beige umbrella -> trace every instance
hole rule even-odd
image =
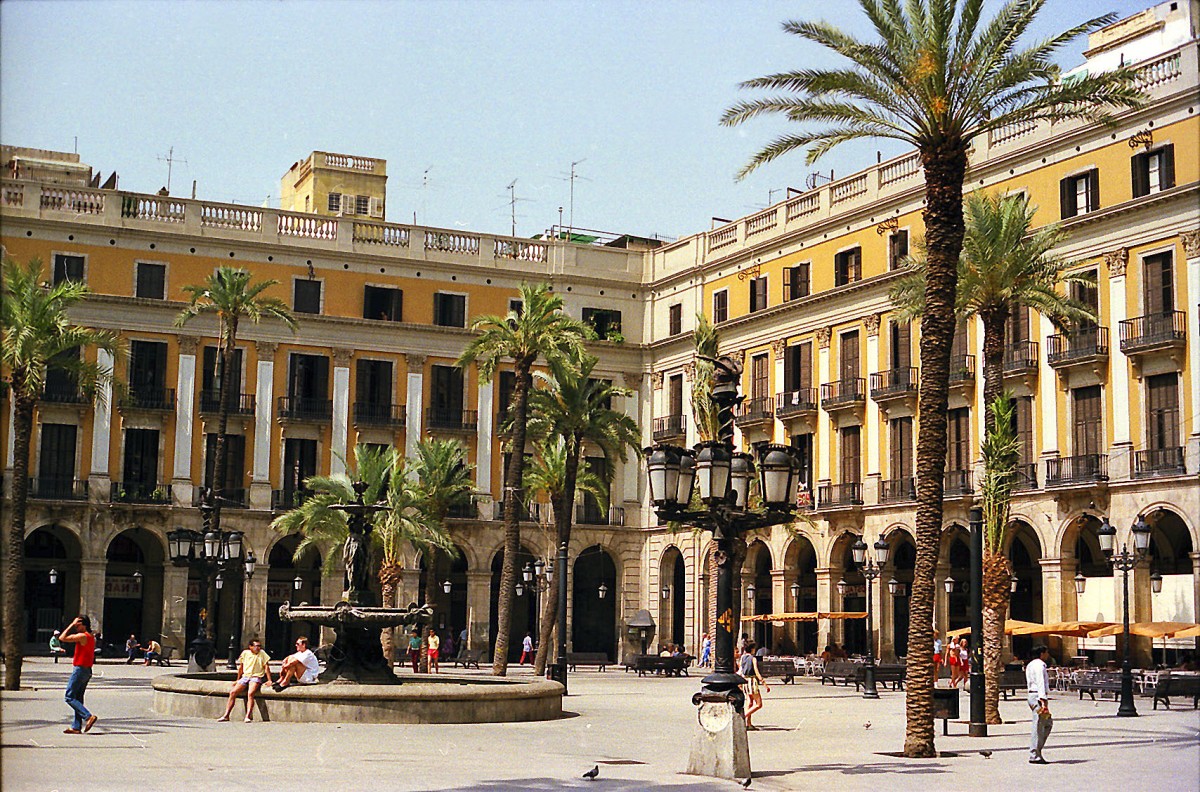
[[[1200,624],[1197,624],[1174,633],[1173,638],[1177,638],[1200,637]]]
[[[773,622],[816,621],[820,619],[865,619],[867,614],[863,612],[800,612],[798,613],[784,613],[755,615],[742,617],[742,622]]]
[[[1129,630],[1132,635],[1153,638],[1164,638],[1175,636],[1178,632],[1199,627],[1200,625],[1184,622],[1139,622],[1129,624]],[[1093,637],[1115,636],[1123,633],[1124,629],[1122,624],[1114,624],[1091,631],[1087,637]]]
[[[1028,622],[1019,620],[1010,619],[1005,621],[1004,634],[1009,635],[1013,635],[1015,630],[1019,628],[1032,628],[1041,627],[1041,624]],[[947,633],[947,637],[960,637],[969,634],[971,630],[968,626]]]
[[[1070,637],[1086,637],[1094,631],[1112,625],[1112,622],[1089,622],[1069,621],[1049,624],[1015,628],[1010,634],[1015,635],[1054,635]]]

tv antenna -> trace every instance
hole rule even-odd
[[[515,194],[515,185],[518,180],[514,178],[507,187],[509,194],[509,199],[511,214],[511,232],[510,236],[515,237],[516,233],[515,225],[516,219],[516,204],[518,199]]]
[[[570,170],[569,174],[566,178],[569,182],[568,223],[568,237],[569,239],[574,227],[573,216],[574,194],[574,185],[576,180],[592,181],[588,179],[577,174],[576,166],[587,160],[582,157],[580,160],[574,161],[570,164]]]
[[[168,166],[168,176],[166,184],[166,190],[169,195],[170,190],[173,164],[177,162],[184,164],[187,164],[187,160],[174,158],[173,153],[173,146],[171,146],[168,153],[165,157],[161,156],[156,158],[160,161],[165,161]]]
[[[827,183],[834,181],[834,172],[832,168],[828,176],[819,171],[811,173],[806,177],[805,185],[808,190],[814,189],[820,184],[819,180],[823,180]]]

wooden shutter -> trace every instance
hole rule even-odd
[[[808,389],[813,387],[812,345],[810,341],[799,345],[799,359],[797,383],[798,389]]]
[[[682,415],[683,405],[683,379],[682,375],[674,375],[670,377],[668,395],[668,415],[673,417]]]
[[[1103,443],[1101,416],[1101,399],[1100,386],[1092,386],[1073,390],[1073,455],[1098,454]]]
[[[1145,311],[1149,315],[1161,315],[1174,310],[1173,288],[1174,290],[1172,257],[1169,252],[1146,257],[1143,262]]]
[[[1164,190],[1175,186],[1175,181],[1173,145],[1166,145],[1160,149],[1161,154],[1160,171],[1160,188]]]
[[[392,289],[390,292],[389,319],[396,322],[403,321],[403,292],[399,289]]]
[[[857,483],[861,481],[860,426],[852,426],[841,429],[841,484]]]
[[[859,353],[859,336],[857,331],[843,334],[841,338],[840,372],[842,380],[856,379],[860,376]]]
[[[1144,196],[1149,193],[1149,153],[1140,153],[1135,155],[1131,159],[1131,176],[1132,196],[1136,198]]]
[[[911,366],[911,325],[907,322],[892,321],[891,325],[892,331],[892,367],[896,369],[907,368]]]
[[[891,464],[891,479],[903,479],[910,478],[913,474],[913,456],[912,423],[911,417],[903,417],[890,421],[891,431],[891,446],[890,450]]]
[[[1179,447],[1178,385],[1178,373],[1171,373],[1156,375],[1147,378],[1148,423],[1147,436],[1147,447],[1152,450]]]
[[[1098,169],[1093,169],[1086,174],[1088,185],[1088,193],[1089,197],[1088,206],[1088,211],[1091,212],[1097,211],[1100,207],[1100,195],[1099,182],[1100,178]]]
[[[751,388],[751,397],[756,399],[765,397],[769,395],[768,358],[767,354],[761,354],[753,357],[751,361],[752,365]]]
[[[57,424],[43,423],[40,428],[41,434],[38,472],[40,480],[49,481],[64,482],[75,479],[75,459],[78,427],[74,424]]]
[[[1074,180],[1071,176],[1060,180],[1060,215],[1062,219],[1066,219],[1075,216],[1076,212],[1074,185]]]

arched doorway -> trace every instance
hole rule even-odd
[[[856,534],[843,533],[834,544],[834,558],[843,573],[835,586],[835,591],[840,597],[841,606],[836,610],[848,612],[866,612],[866,593],[865,580],[860,567],[853,562],[852,546],[859,538]],[[866,653],[867,644],[865,619],[842,619],[843,647],[848,653],[861,655]]]
[[[815,548],[807,537],[798,534],[784,553],[785,585],[788,589],[786,610],[809,613],[818,611],[816,570],[817,564]],[[791,622],[791,629],[784,633],[784,645],[776,648],[781,653],[813,654],[819,652],[818,641],[818,623],[814,621]],[[795,645],[790,647],[785,644],[790,641]]]
[[[31,645],[27,650],[40,651],[45,648],[55,629],[60,629],[75,615],[79,614],[80,600],[80,545],[75,535],[65,528],[57,525],[49,525],[38,528],[27,535],[24,544],[25,641]]]
[[[284,603],[297,604],[303,602],[320,603],[322,578],[321,574],[322,560],[317,548],[309,546],[298,562],[293,558],[301,539],[298,535],[288,535],[278,540],[268,552],[267,587],[264,647],[272,657],[281,658],[293,652],[295,640],[302,635],[309,636],[311,646],[320,644],[320,627],[310,622],[283,622],[279,615],[279,609]],[[297,576],[301,579],[300,589],[294,587]],[[254,636],[244,636],[247,640]]]
[[[755,616],[773,613],[773,583],[771,573],[773,566],[773,561],[769,547],[762,540],[756,540],[749,545],[743,565],[744,597],[746,607],[750,614]],[[753,631],[741,630],[749,633],[757,646],[767,646],[769,652],[773,652],[772,624],[768,622],[750,622],[753,626]]]
[[[947,595],[947,617],[948,631],[970,626],[970,555],[969,534],[962,526],[955,524],[945,533],[943,541],[947,543],[945,559],[949,569],[949,577],[954,580],[953,589]]]
[[[461,548],[455,547],[453,556],[441,551],[434,554],[434,575],[436,594],[434,602],[434,625],[444,641],[447,635],[452,636],[456,644],[460,633],[467,625],[467,580],[468,566],[466,558]],[[419,564],[418,589],[418,604],[424,604],[427,589],[428,569],[426,554],[422,553]],[[450,593],[444,591],[447,580],[450,584]]]
[[[660,562],[659,575],[660,584],[659,631],[661,642],[667,642],[682,646],[686,639],[685,629],[686,605],[686,578],[685,563],[681,552],[674,546],[670,546],[664,553]]]
[[[1152,621],[1196,622],[1195,597],[1195,583],[1191,555],[1194,549],[1191,534],[1181,516],[1169,509],[1161,508],[1146,515],[1145,520],[1152,530],[1148,555],[1152,572],[1161,575],[1161,591],[1152,595]],[[1178,664],[1181,654],[1196,649],[1197,639],[1168,639],[1153,641],[1152,654],[1155,662],[1171,665]]]
[[[158,536],[141,527],[135,527],[121,532],[111,540],[106,552],[104,611],[102,624],[107,644],[120,645],[132,634],[142,643],[163,638],[162,626],[164,549]]]
[[[1037,623],[1043,623],[1042,580],[1040,563],[1041,553],[1040,542],[1033,528],[1023,520],[1014,520],[1009,527],[1009,537],[1008,557],[1011,566],[1015,585],[1010,594],[1009,618]],[[1012,654],[1018,658],[1027,658],[1035,640],[1033,636],[1012,636]]]
[[[536,557],[522,545],[516,559],[516,579],[522,592],[514,598],[513,607],[511,615],[508,651],[508,662],[514,662],[520,659],[523,638],[528,633],[536,643],[538,635],[538,600],[543,594],[539,593],[536,586],[523,584],[522,572],[527,564],[532,564]],[[489,645],[494,647],[498,633],[498,607],[503,558],[503,548],[494,554],[491,564],[491,574],[489,622]]]
[[[617,651],[616,620],[617,606],[620,594],[618,589],[616,566],[611,556],[599,544],[583,550],[575,559],[573,569],[573,593],[572,650],[578,652],[604,652],[610,660],[615,660]]]
[[[888,569],[891,580],[895,580],[899,585],[894,594],[881,580],[881,600],[886,603],[890,600],[893,651],[898,658],[907,657],[910,621],[910,599],[914,573],[916,554],[915,543],[911,534],[905,529],[892,530],[886,538],[890,547]]]

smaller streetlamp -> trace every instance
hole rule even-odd
[[[951,577],[947,577],[944,582],[944,589],[947,595],[954,593],[956,584],[956,581]]]
[[[525,586],[519,581],[515,586],[515,595],[519,597],[523,595],[525,590]]]
[[[794,582],[789,588],[793,601],[798,608],[798,603],[800,598],[801,588],[798,582]]]
[[[525,584],[529,584],[533,579],[533,567],[531,563],[528,562],[523,569],[522,574],[523,580]]]
[[[1010,593],[1014,594],[1018,592],[1019,584],[1019,579],[1016,575],[1012,575],[1010,583]]]
[[[215,586],[218,591],[222,590],[224,585],[224,575],[219,573],[215,579]]]
[[[844,596],[847,592],[849,588],[849,585],[846,580],[843,578],[838,581],[839,582],[835,585],[839,595]]]
[[[51,568],[49,571],[49,581],[51,585],[56,585],[58,581],[59,575],[59,571],[55,568]]]
[[[605,599],[608,591],[608,588],[606,584],[602,582],[598,589],[598,596],[601,600]]]
[[[302,587],[304,582],[302,577],[298,573],[293,579],[292,583],[293,585],[293,590],[299,592]]]
[[[757,590],[755,584],[752,582],[747,585],[746,589],[747,599],[750,602],[754,602]]]
[[[245,560],[244,565],[246,578],[248,581],[252,579],[256,568],[257,560],[253,552],[249,552]]]
[[[1151,590],[1153,594],[1161,593],[1163,584],[1163,577],[1161,573],[1156,570],[1150,575]]]
[[[443,592],[447,595],[451,593],[452,587],[451,580],[447,579],[443,581],[442,586]]]
[[[663,600],[668,600],[670,597],[670,586],[665,584],[662,587],[661,596]]]
[[[1115,529],[1106,518],[1097,533],[1101,549],[1114,568],[1123,573],[1123,652],[1120,700],[1117,716],[1132,717],[1138,715],[1134,701],[1130,646],[1129,613],[1129,574],[1148,553],[1152,530],[1140,514],[1131,527],[1133,546],[1132,551],[1127,543],[1123,543],[1119,552],[1115,551]]]
[[[551,584],[554,571],[554,563],[552,559],[546,564],[545,573],[545,577],[547,584]]]
[[[140,570],[135,570],[131,576],[140,583],[144,576]]]
[[[895,578],[891,578],[888,583],[888,588],[891,595],[897,598],[904,596],[906,593],[906,587],[904,583]]]
[[[1082,596],[1086,588],[1086,578],[1081,573],[1077,573],[1073,580],[1075,591],[1078,596]]]
[[[872,584],[881,574],[889,554],[889,545],[881,536],[872,546],[874,553],[872,558],[867,557],[868,546],[861,537],[850,547],[855,565],[859,566],[866,583],[867,623],[867,658],[864,677],[864,698],[873,699],[879,698],[875,675],[875,657],[873,631],[873,617]]]

